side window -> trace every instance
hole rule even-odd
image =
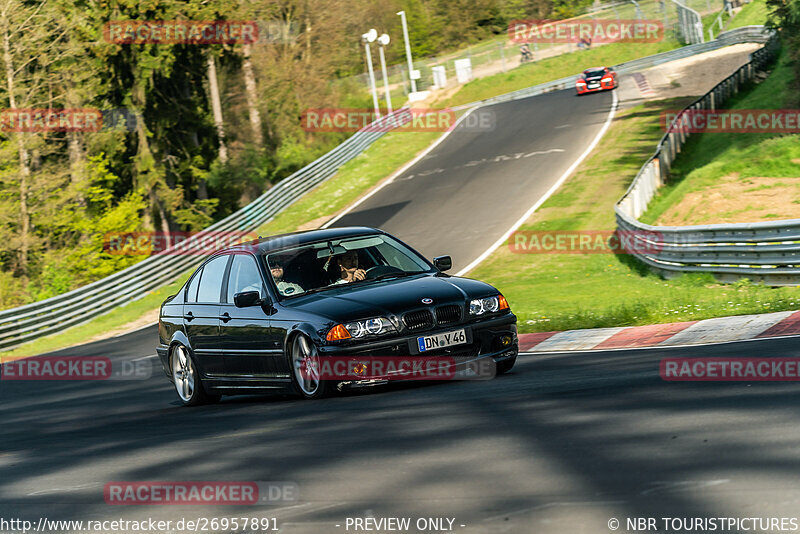
[[[204,303],[218,303],[220,300],[220,295],[225,269],[230,256],[226,255],[215,258],[204,266],[198,290],[197,302]]]
[[[188,286],[186,295],[185,302],[190,303],[197,302],[197,295],[199,283],[202,274],[201,270],[199,270],[193,277]]]
[[[233,304],[235,294],[247,291],[258,291],[263,299],[266,295],[256,262],[251,256],[244,254],[238,254],[233,257],[228,283],[227,303]]]

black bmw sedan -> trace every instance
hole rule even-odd
[[[345,358],[389,362],[404,358],[426,361],[445,359],[462,368],[475,362],[490,363],[494,375],[510,371],[518,353],[516,319],[503,296],[488,283],[443,274],[452,266],[450,256],[435,257],[432,263],[404,243],[382,231],[362,226],[308,231],[265,238],[219,251],[205,260],[176,295],[169,297],[160,307],[158,356],[182,403],[190,406],[218,400],[220,396],[285,389],[307,398],[319,398],[341,384],[379,383],[390,378],[391,365],[381,366],[386,375],[362,374],[363,366],[342,375],[323,372],[327,363]]]

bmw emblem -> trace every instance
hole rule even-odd
[[[428,305],[433,303],[433,299],[429,298],[424,298],[420,301],[424,304]]]

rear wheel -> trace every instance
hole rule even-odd
[[[207,394],[203,388],[202,381],[195,365],[187,349],[182,345],[176,345],[172,351],[171,360],[172,378],[179,398],[184,406],[195,406],[211,402],[215,402],[219,400],[220,396]]]
[[[297,393],[304,398],[311,399],[317,399],[325,396],[328,388],[328,382],[321,379],[321,373],[320,358],[316,346],[305,334],[298,334],[292,341],[290,352],[290,360],[293,386]]]

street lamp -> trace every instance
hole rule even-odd
[[[389,44],[391,38],[385,33],[378,38],[379,50],[385,94],[385,98],[387,106],[388,114],[392,113],[391,97],[390,95],[385,56],[383,47]]]
[[[379,107],[376,86],[372,64],[371,53],[369,43],[374,42],[377,38],[377,31],[371,28],[368,32],[362,35],[362,40],[364,41],[368,66],[368,70],[370,81],[376,118],[377,120],[381,118]]]
[[[405,48],[409,73],[409,77],[411,84],[412,93],[416,93],[416,84],[414,74],[411,52],[409,41],[408,31],[405,11],[396,12],[401,18],[405,44]]]

